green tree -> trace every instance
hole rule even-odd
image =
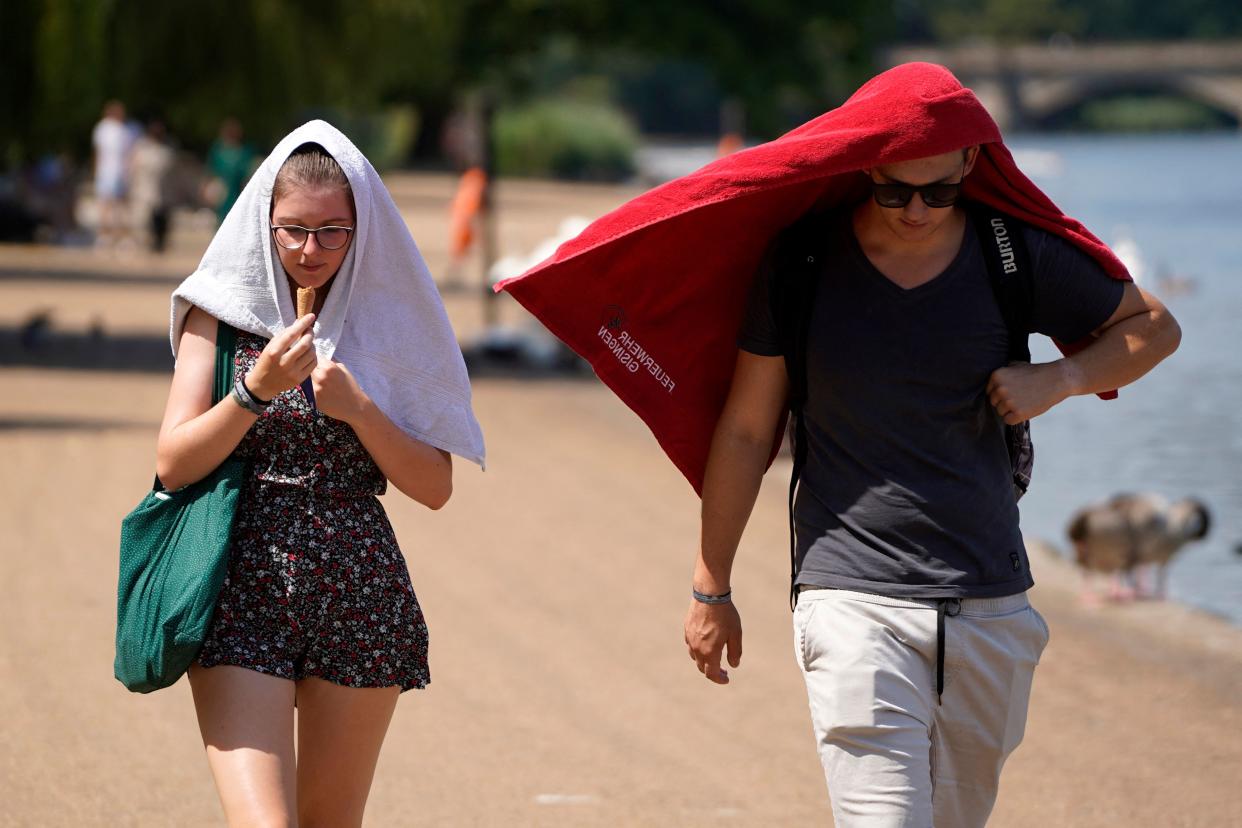
[[[1067,0],[984,0],[977,2],[970,0],[945,0],[936,4],[931,14],[932,29],[940,40],[950,42],[970,38],[985,38],[1005,43],[1041,40],[1058,33],[1078,35],[1084,31],[1086,16],[1080,4],[1073,5]]]
[[[0,46],[3,50],[1,144],[10,160],[66,145],[85,153],[90,129],[106,99],[121,98],[133,112],[160,110],[186,144],[203,148],[224,116],[237,115],[257,143],[270,142],[308,112],[366,113],[395,103],[418,107],[431,136],[464,90],[488,88],[510,99],[524,94],[520,77],[513,71],[554,37],[568,39],[587,52],[605,50],[689,61],[705,66],[724,93],[746,103],[753,129],[765,135],[787,127],[789,107],[817,110],[836,102],[870,71],[871,46],[886,33],[886,5],[857,0],[815,5],[793,0],[660,0],[349,0],[212,0],[4,0],[0,7]]]
[[[1175,4],[1148,0],[892,0],[891,7],[897,39],[908,42],[953,42],[978,37],[1008,42],[1041,39],[1060,32],[1095,41],[1237,38],[1242,35],[1242,4],[1234,0],[1179,0]]]
[[[435,93],[452,78],[448,70],[457,14],[448,2],[403,3],[392,0],[357,0],[351,3],[281,0],[220,0],[203,4],[166,0],[8,0],[0,6],[0,45],[4,48],[3,113],[0,140],[10,157],[66,144],[85,150],[90,129],[106,99],[121,98],[133,112],[161,111],[191,145],[205,146],[225,116],[237,115],[254,138],[265,143],[288,129],[302,113],[327,108],[364,112],[396,100],[410,102]]]

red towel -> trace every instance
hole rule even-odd
[[[1111,277],[1130,279],[1123,265],[1101,241],[1054,205],[1016,166],[994,121],[972,93],[943,66],[913,62],[888,70],[866,83],[845,104],[768,143],[735,153],[644,194],[602,217],[529,272],[499,284],[593,366],[599,377],[646,422],[672,461],[700,493],[711,437],[729,387],[736,358],[736,339],[750,283],[769,240],[812,207],[847,203],[867,196],[863,168],[941,154],[975,144],[983,145],[976,166],[963,185],[964,196],[993,206],[1071,241],[1097,260]]]

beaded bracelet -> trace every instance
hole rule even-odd
[[[692,588],[692,594],[694,599],[700,603],[709,604],[723,604],[731,602],[731,590],[719,595],[709,595]]]

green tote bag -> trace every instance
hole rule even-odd
[[[145,693],[174,684],[194,660],[207,632],[227,567],[229,546],[245,469],[245,461],[231,456],[206,478],[175,491],[165,491],[159,484],[122,520],[114,676],[131,691]],[[213,404],[224,398],[232,388],[236,330],[221,321],[217,333]]]

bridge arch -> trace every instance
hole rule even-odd
[[[1054,79],[1032,79],[1019,83],[1024,120],[1031,126],[1043,126],[1060,115],[1096,100],[1127,95],[1164,95],[1194,102],[1204,106],[1221,116],[1235,127],[1242,127],[1242,79],[1228,79],[1187,74],[1151,73],[1108,76],[1091,76]]]
[[[1077,44],[1003,43],[978,42],[944,47],[900,46],[887,50],[881,59],[890,65],[913,60],[923,60],[945,65],[974,91],[1004,129],[1034,125],[1094,98],[1110,97],[1129,92],[1165,94],[1206,105],[1242,129],[1242,41],[1181,41]]]

